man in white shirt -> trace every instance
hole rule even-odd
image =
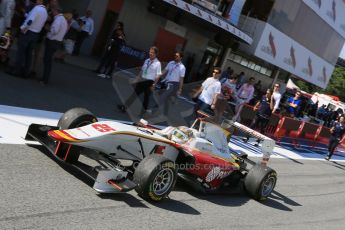
[[[219,79],[221,75],[221,69],[217,67],[214,67],[212,77],[207,78],[202,84],[201,88],[195,93],[195,96],[199,94],[201,91],[201,93],[198,98],[197,105],[197,109],[204,111],[211,110],[211,106],[215,98],[221,91],[221,84],[219,80]]]
[[[7,31],[5,30],[10,30],[11,26],[11,22],[14,14],[15,4],[15,0],[0,0],[0,36],[1,36]]]
[[[153,111],[148,110],[149,100],[154,86],[158,81],[161,74],[162,74],[161,69],[161,63],[157,58],[158,52],[158,48],[154,46],[149,49],[149,58],[145,60],[140,72],[134,81],[135,87],[134,92],[126,101],[123,105],[118,105],[118,108],[124,113],[128,108],[134,101],[138,97],[144,92],[144,98],[143,105],[144,113],[150,113]]]
[[[275,113],[279,107],[280,102],[281,98],[281,93],[279,92],[280,86],[279,82],[278,84],[277,82],[274,86],[273,93],[271,97],[271,104],[270,102],[272,113]]]
[[[36,0],[36,4],[34,8],[30,11],[26,19],[20,28],[21,32],[19,36],[18,45],[16,56],[15,66],[13,68],[9,73],[20,77],[27,78],[31,70],[31,66],[33,49],[35,44],[39,39],[40,33],[46,21],[48,16],[46,8],[43,0]]]
[[[57,8],[52,8],[51,10],[54,17],[54,19],[47,35],[47,38],[45,43],[44,64],[43,76],[40,82],[42,85],[46,85],[48,82],[51,71],[53,58],[55,52],[61,47],[64,37],[67,32],[68,28],[68,24],[65,18],[62,13],[61,9]]]
[[[159,105],[163,107],[167,104],[167,99],[172,96],[179,95],[181,94],[183,86],[186,68],[182,62],[183,54],[182,52],[177,52],[176,51],[174,60],[169,62],[166,67],[161,76],[166,75],[164,81],[166,85],[166,89],[164,89],[163,93],[159,96],[158,101]]]
[[[82,17],[79,18],[82,24],[81,29],[78,33],[75,44],[73,54],[74,55],[78,56],[79,55],[81,46],[85,39],[93,34],[94,28],[94,20],[90,17],[92,16],[92,12],[91,10],[87,10],[86,15]]]

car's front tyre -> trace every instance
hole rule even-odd
[[[133,181],[138,185],[135,189],[139,195],[143,198],[147,200],[154,201],[159,201],[168,196],[168,195],[174,187],[175,183],[176,183],[177,175],[175,167],[174,162],[163,156],[155,154],[152,154],[143,159],[135,170]]]
[[[86,109],[84,108],[72,108],[64,113],[59,120],[57,126],[61,129],[71,129],[81,127],[98,121],[95,115]],[[80,148],[73,146],[70,150],[68,154],[65,158],[65,162],[71,163],[75,163],[78,161],[80,154]],[[67,146],[63,146],[59,148],[65,148],[67,152]]]

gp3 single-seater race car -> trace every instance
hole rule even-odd
[[[34,124],[30,125],[25,139],[38,141],[49,150],[52,155],[59,161],[78,167],[78,160],[81,154],[90,159],[99,163],[94,169],[96,175],[88,175],[94,179],[93,188],[100,193],[120,193],[135,189],[142,198],[153,201],[159,201],[168,196],[175,185],[177,178],[182,179],[194,188],[203,193],[210,193],[232,191],[236,188],[243,188],[253,198],[257,200],[265,200],[271,193],[276,185],[277,175],[275,171],[264,164],[257,163],[247,158],[247,154],[240,154],[232,153],[228,145],[230,135],[228,127],[224,128],[204,119],[197,119],[190,128],[184,126],[178,127],[169,127],[162,129],[149,125],[144,121],[132,124],[128,124],[112,121],[100,121],[90,112],[83,108],[73,108],[64,113],[58,122],[57,126]]]

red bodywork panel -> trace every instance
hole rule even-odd
[[[224,178],[229,175],[234,171],[238,170],[239,168],[238,164],[229,161],[220,157],[213,155],[209,153],[202,152],[196,149],[192,149],[186,146],[181,145],[183,146],[179,147],[193,156],[196,162],[192,166],[188,167],[185,171],[197,176],[207,183],[211,188],[215,188],[219,187],[222,183]]]

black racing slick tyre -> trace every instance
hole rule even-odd
[[[97,119],[91,112],[84,108],[72,108],[63,114],[59,120],[57,126],[61,129],[70,129],[79,127],[87,125],[98,121]]]
[[[164,198],[167,197],[175,185],[177,177],[177,175],[174,163],[170,160],[162,155],[153,154],[146,157],[141,161],[136,169],[134,174],[133,181],[137,184],[136,191],[139,195],[146,200],[153,201],[160,201]]]
[[[273,190],[276,184],[277,180],[277,173],[272,169],[266,166],[265,166],[258,164],[252,167],[245,178],[244,182],[245,188],[248,194],[256,200],[261,201],[266,200]]]
[[[61,129],[71,129],[84,126],[98,121],[97,119],[91,112],[84,108],[72,108],[63,114],[59,120],[57,126]],[[67,157],[63,157],[65,158],[65,162],[71,163],[75,163],[78,161],[80,154],[80,148],[76,146],[72,146],[68,152],[68,153]],[[61,146],[61,148],[67,148],[67,146]],[[60,151],[63,152],[65,151]]]

